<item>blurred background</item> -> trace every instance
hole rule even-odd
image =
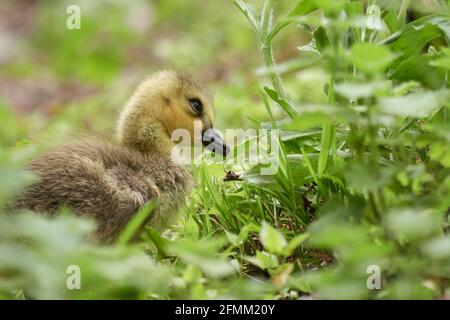
[[[44,140],[74,132],[93,131],[99,134],[111,135],[117,113],[138,82],[152,72],[161,68],[175,68],[187,71],[211,86],[215,95],[217,114],[217,128],[247,127],[256,125],[249,118],[265,119],[268,115],[259,100],[258,91],[255,82],[255,73],[261,62],[254,34],[247,21],[231,1],[151,0],[137,0],[132,2],[121,0],[85,1],[1,0],[0,11],[0,118],[3,122],[16,124],[9,126],[1,126],[0,139],[3,146],[11,146],[21,139]],[[282,51],[276,53],[277,62],[281,62],[299,58],[297,46],[308,41],[299,28],[293,26],[276,40],[283,42]],[[81,8],[81,30],[71,30],[66,27],[67,7],[74,4]],[[321,89],[303,82],[304,94],[298,93],[305,99],[316,92],[321,95]],[[277,9],[281,12],[287,12],[291,7],[290,1],[280,1]],[[290,79],[296,82],[302,81],[302,76]]]

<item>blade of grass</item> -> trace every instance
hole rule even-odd
[[[323,129],[321,139],[321,148],[318,161],[317,174],[320,179],[325,172],[327,165],[330,152],[333,146],[336,146],[335,138],[334,131],[334,127],[332,123],[327,123],[323,125]],[[331,76],[329,83],[329,103],[332,104],[334,103],[334,80]]]
[[[144,226],[149,220],[151,215],[156,207],[156,199],[149,202],[135,214],[127,224],[120,234],[116,242],[118,246],[124,246],[131,241]]]

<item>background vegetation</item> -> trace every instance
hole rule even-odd
[[[157,68],[171,66],[186,69],[215,88],[217,128],[263,128],[280,130],[280,170],[272,177],[258,174],[268,159],[254,166],[235,166],[230,163],[209,163],[191,168],[200,183],[186,207],[184,218],[162,235],[147,227],[139,243],[127,243],[134,226],[130,224],[115,245],[101,246],[86,242],[86,235],[96,226],[65,211],[53,219],[30,213],[10,215],[0,208],[0,298],[33,298],[211,299],[216,298],[291,299],[327,298],[376,299],[441,299],[450,297],[450,238],[448,233],[450,198],[450,134],[448,75],[450,68],[450,21],[447,1],[379,1],[316,0],[284,1],[149,1],[58,1],[22,1],[2,1],[0,11],[0,204],[4,207],[6,201],[34,178],[22,170],[25,162],[48,145],[84,131],[102,136],[113,136],[117,112],[140,79]],[[67,5],[77,3],[82,9],[82,30],[68,30],[65,26]],[[79,265],[82,273],[82,290],[66,289],[67,266]],[[368,290],[366,283],[370,264],[380,266],[382,278],[381,290]],[[240,173],[241,181],[222,181],[228,169]]]

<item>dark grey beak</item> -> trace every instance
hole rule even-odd
[[[216,130],[212,129],[208,129],[202,133],[202,142],[205,147],[209,150],[218,154],[222,154],[224,158],[225,157],[227,156],[229,152],[229,148],[225,143],[223,139],[219,133]]]

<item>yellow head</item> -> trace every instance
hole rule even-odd
[[[207,145],[212,142],[216,145],[216,150],[222,146],[222,152],[226,154],[226,147],[218,134],[212,129],[214,119],[211,95],[205,87],[185,74],[173,71],[159,71],[142,82],[124,107],[119,119],[118,133],[120,142],[125,145],[145,152],[157,151],[169,153],[174,144],[171,138],[173,132],[177,129],[184,129],[188,131],[192,139],[195,139],[194,125],[196,121],[201,124],[203,144]]]

